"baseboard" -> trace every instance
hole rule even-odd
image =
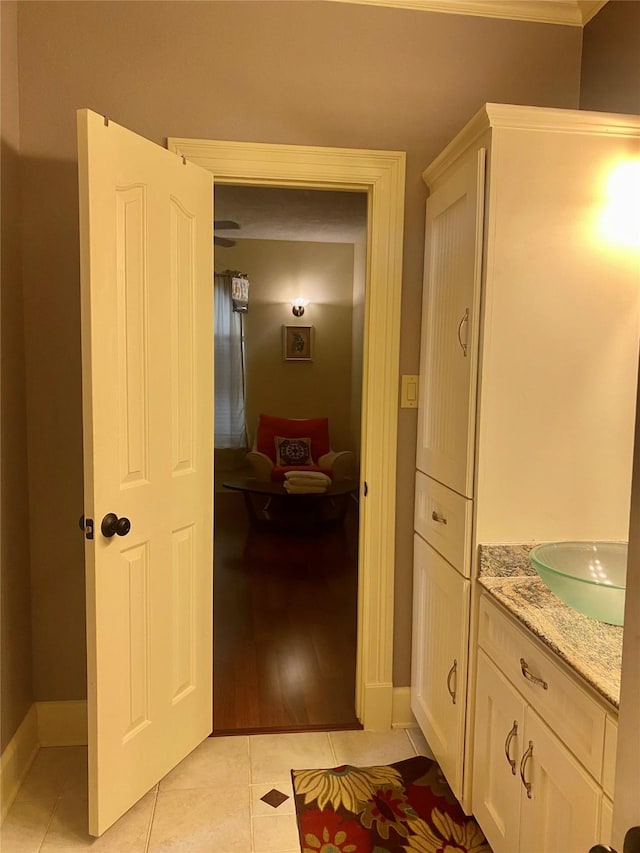
[[[38,720],[35,702],[29,709],[22,722],[2,753],[0,757],[0,823],[4,820],[27,773],[39,749]]]
[[[392,728],[408,728],[415,727],[417,724],[410,705],[411,695],[411,687],[398,687],[393,689],[392,702]]]
[[[41,747],[65,746],[86,745],[88,740],[87,717],[87,700],[65,700],[63,701],[41,701],[36,703],[39,742]]]

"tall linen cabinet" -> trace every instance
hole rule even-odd
[[[474,682],[476,665],[477,555],[479,544],[584,539],[627,539],[628,531],[639,336],[640,296],[637,250],[624,245],[624,233],[615,230],[615,204],[610,181],[629,160],[640,155],[640,121],[637,117],[487,103],[422,175],[430,191],[427,203],[416,476],[411,705],[414,714],[459,801],[470,811]]]

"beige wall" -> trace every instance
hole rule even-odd
[[[420,172],[485,100],[569,107],[578,105],[581,35],[579,28],[327,2],[78,2],[51,2],[21,2],[19,9],[21,144],[24,160],[24,278],[29,456],[34,642],[34,686],[37,699],[78,698],[85,695],[83,543],[76,523],[82,509],[79,295],[75,109],[90,107],[162,144],[168,135],[407,151],[407,176],[400,371],[417,373],[425,193]],[[409,684],[414,447],[416,411],[399,411],[395,660],[394,684]],[[57,525],[54,535],[43,521],[54,509]]]
[[[581,80],[580,108],[586,110],[640,114],[640,2],[636,0],[609,0],[602,10],[584,28]]]
[[[288,417],[329,416],[332,444],[335,449],[351,449],[350,420],[354,251],[350,244],[262,240],[238,240],[234,248],[215,248],[216,270],[233,269],[247,273],[251,282],[249,311],[244,317],[246,382],[246,419],[251,442],[258,415],[263,413]],[[310,363],[284,361],[282,354],[282,325],[313,325],[313,359]],[[291,300],[299,294],[310,301],[302,318],[292,316]]]
[[[1,377],[1,547],[0,552],[1,586],[0,590],[1,610],[0,752],[2,752],[24,717],[32,700],[32,680],[28,508],[26,474],[26,420],[24,374],[24,349],[20,238],[19,131],[17,44],[17,8],[15,3],[5,2],[0,8],[2,30],[1,149],[2,228]]]

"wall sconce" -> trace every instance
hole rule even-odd
[[[299,317],[303,316],[305,310],[305,306],[309,304],[308,300],[301,297],[297,297],[291,301],[292,308],[292,312],[295,317]]]

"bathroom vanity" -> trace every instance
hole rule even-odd
[[[422,175],[428,187],[416,467],[411,708],[456,796],[468,812],[474,811],[496,852],[582,853],[609,834],[622,629],[615,629],[619,644],[613,659],[608,645],[583,659],[556,628],[557,610],[539,633],[533,624],[544,608],[528,592],[547,589],[534,575],[523,582],[480,572],[481,545],[569,540],[626,540],[628,533],[640,322],[640,296],[635,258],[606,229],[612,202],[610,179],[640,148],[640,117],[487,103]],[[513,574],[513,553],[504,558]]]

